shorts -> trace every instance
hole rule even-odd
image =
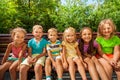
[[[19,58],[9,57],[8,56],[8,61],[17,61],[18,59]],[[24,59],[26,58],[22,58],[22,61],[26,60]]]
[[[106,54],[107,57],[112,58],[113,58],[113,54]]]
[[[70,57],[72,56],[66,58],[72,58],[72,60],[76,60],[74,59],[79,58],[78,56]]]
[[[53,58],[54,60],[59,59],[61,59],[61,56],[53,56]]]
[[[59,59],[63,60],[62,59],[61,56],[52,56],[52,57],[54,60]],[[51,57],[46,57],[49,58]]]
[[[41,57],[37,60],[35,64],[39,64],[42,64],[40,65],[44,66],[45,58],[45,56]],[[31,67],[33,65],[35,65],[33,64],[29,64],[27,60],[27,58],[20,64],[23,65],[27,65]],[[37,56],[38,55],[40,54],[33,54],[32,56],[33,58]]]
[[[112,58],[113,58],[113,54],[105,54],[107,57]],[[95,54],[95,57],[99,59],[100,58],[102,57],[98,54]]]

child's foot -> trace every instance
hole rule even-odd
[[[62,78],[58,78],[58,80],[62,80]]]
[[[51,76],[46,76],[46,80],[51,80]]]
[[[51,80],[51,78],[47,78],[46,80]]]

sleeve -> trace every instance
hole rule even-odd
[[[98,44],[95,39],[93,45],[95,48],[98,48]]]
[[[120,45],[120,38],[117,36],[116,35],[114,40],[116,40],[115,43],[115,45]]]
[[[49,44],[48,43],[46,47],[47,51],[50,50]]]
[[[78,45],[78,42],[75,42],[75,47],[79,46]]]
[[[101,40],[101,39],[102,38],[98,37],[95,39],[96,43],[100,44]]]
[[[31,40],[29,40],[28,43],[28,48],[32,47],[31,46]]]
[[[65,42],[63,41],[62,40],[62,45],[65,46]]]
[[[48,42],[45,38],[44,40],[44,44],[45,42],[44,47],[45,48],[47,46]]]

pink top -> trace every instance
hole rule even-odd
[[[88,53],[87,52],[89,45],[84,45],[84,53]],[[95,41],[94,40],[93,45],[96,49],[98,46],[97,42]]]
[[[19,57],[19,54],[22,49],[23,46],[15,47],[13,44],[12,47],[12,57],[17,58]],[[25,53],[24,56],[25,58]]]

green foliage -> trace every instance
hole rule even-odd
[[[0,21],[0,33],[9,33],[9,31],[13,28],[18,27],[16,26],[22,27],[26,29],[28,33],[31,32],[32,26],[36,24],[39,24],[43,26],[45,33],[49,28],[53,27],[57,28],[59,32],[63,32],[65,28],[69,27],[70,26],[74,27],[78,31],[83,27],[88,26],[92,28],[94,30],[92,31],[97,31],[97,27],[99,23],[102,19],[109,18],[113,19],[117,27],[117,30],[120,31],[119,24],[120,26],[120,10],[120,0],[92,0],[95,2],[91,4],[86,4],[88,0],[0,0],[0,11],[1,9],[0,16],[1,16]]]

